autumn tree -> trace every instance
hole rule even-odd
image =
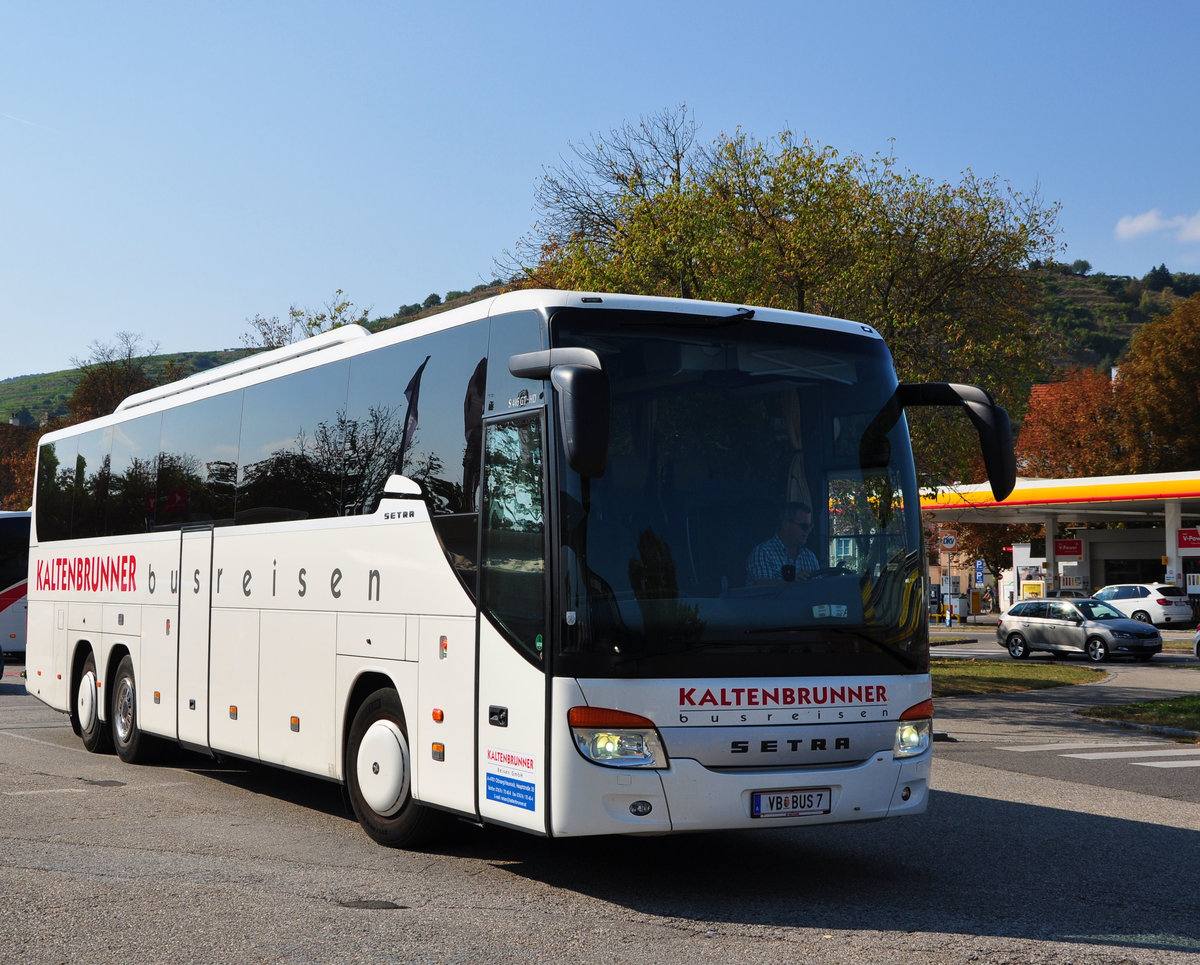
[[[1127,471],[1130,459],[1121,441],[1115,385],[1107,374],[1075,366],[1051,382],[1034,388],[1018,436],[1016,446],[1018,473],[1025,476],[1047,478],[1072,478],[1116,474]]]
[[[888,339],[902,381],[946,380],[979,383],[1014,410],[1024,404],[1028,385],[1048,369],[1052,332],[1033,310],[1037,293],[1026,286],[1027,263],[1053,255],[1058,208],[1012,190],[1006,183],[965,173],[958,184],[935,182],[901,169],[893,157],[846,155],[785,133],[767,144],[738,131],[701,148],[690,118],[681,107],[595,139],[565,166],[547,171],[537,200],[542,209],[535,231],[517,248],[526,258],[521,284],[705,298],[816,312],[870,323]],[[934,481],[968,479],[976,446],[963,419],[944,420],[924,412],[912,421],[921,469]]]
[[[1169,315],[1149,321],[1133,335],[1127,354],[1119,364],[1117,400],[1119,438],[1127,455],[1128,471],[1138,473],[1182,471],[1200,469],[1200,294],[1176,304]]]
[[[958,523],[955,528],[957,539],[955,555],[958,560],[982,560],[986,571],[999,586],[1003,572],[1012,568],[1012,546],[1016,543],[1024,543],[1043,536],[1045,531],[1041,525],[1031,524],[1018,525],[1012,524]]]
[[[0,510],[24,510],[30,508],[32,500],[34,469],[36,458],[36,444],[40,434],[35,428],[6,425],[0,425]]]
[[[80,369],[75,389],[67,401],[71,422],[77,422],[109,414],[129,395],[151,388],[158,383],[147,371],[148,357],[157,351],[157,343],[144,346],[140,335],[128,332],[118,332],[113,343],[94,341],[89,345],[90,355],[84,359],[72,358],[72,363]]]

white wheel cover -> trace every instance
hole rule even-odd
[[[364,801],[378,814],[384,817],[392,816],[400,810],[408,794],[409,780],[409,757],[406,741],[398,726],[390,720],[378,720],[370,725],[359,746],[355,765],[358,784]]]
[[[77,714],[81,728],[86,731],[90,731],[96,724],[97,716],[96,678],[94,673],[89,671],[80,682],[77,697]]]

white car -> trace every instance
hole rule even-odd
[[[1195,621],[1191,605],[1185,589],[1174,585],[1155,583],[1151,584],[1115,584],[1104,587],[1094,593],[1093,597],[1107,602],[1128,616],[1139,621],[1156,625],[1194,625]]]

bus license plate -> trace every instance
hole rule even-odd
[[[783,818],[819,814],[828,814],[831,809],[831,789],[826,787],[757,792],[752,793],[752,818]]]

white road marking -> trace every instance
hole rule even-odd
[[[1070,742],[999,747],[999,750],[1019,752],[1073,750],[1088,748],[1119,747],[1131,747],[1154,746],[1162,743],[1158,741],[1119,741],[1109,742],[1086,741],[1082,742]]]
[[[1181,749],[1146,751],[1103,752],[1095,753],[1065,754],[1060,756],[1080,759],[1097,760],[1128,759],[1142,757],[1192,756],[1197,758],[1200,764],[1200,746],[1190,749]]]

